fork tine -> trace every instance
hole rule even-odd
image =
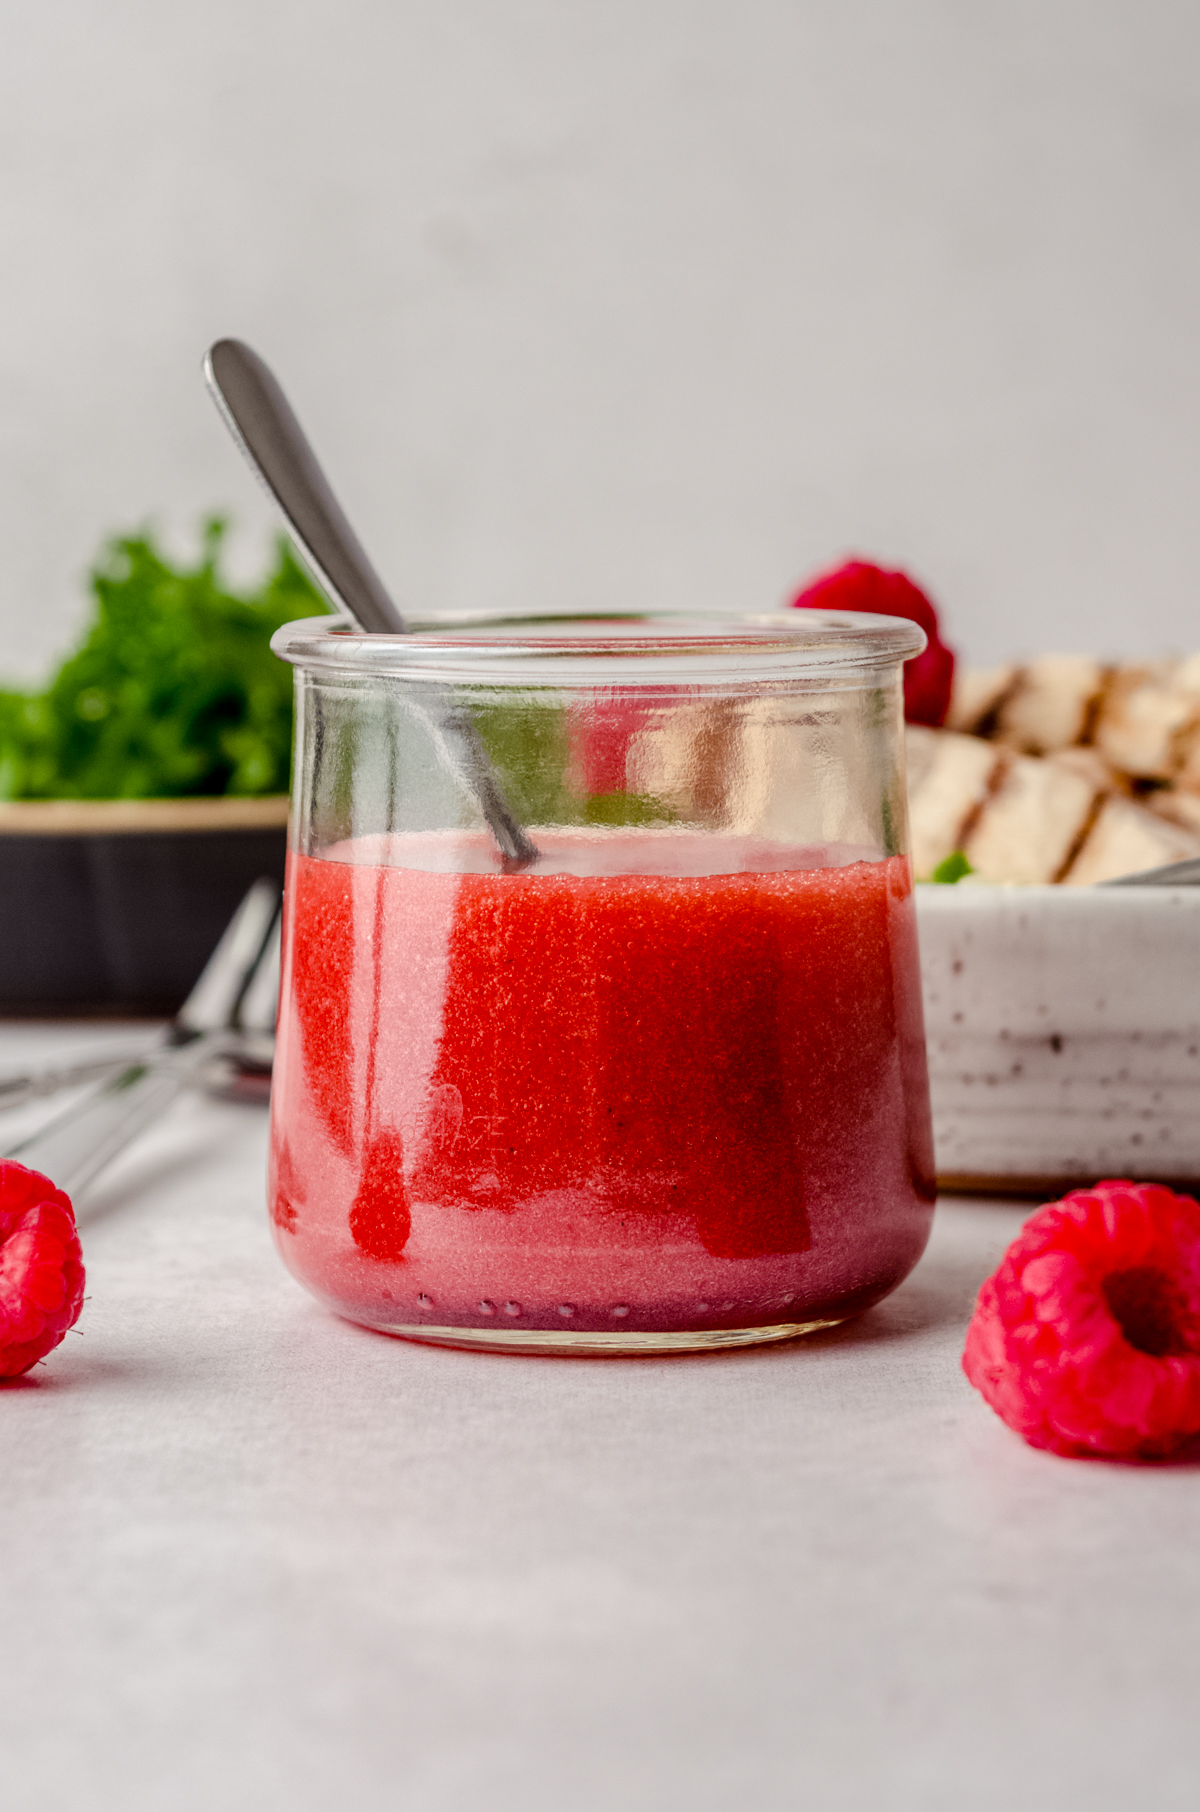
[[[256,964],[250,975],[237,1009],[237,1024],[245,1032],[274,1035],[280,983],[282,915],[277,906],[271,927]]]
[[[248,891],[175,1022],[170,1041],[140,1059],[134,1059],[89,1094],[2,1154],[45,1172],[69,1193],[83,1188],[121,1150],[171,1103],[177,1094],[231,1038],[237,1038],[236,1023],[240,1003],[260,971],[270,970],[272,932],[279,918],[279,889],[273,882],[260,880]]]
[[[250,887],[175,1019],[175,1042],[182,1042],[188,1036],[233,1025],[241,997],[249,983],[279,909],[280,891],[276,883],[262,877]]]

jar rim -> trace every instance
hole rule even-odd
[[[582,611],[559,616],[443,615],[412,618],[406,634],[369,634],[352,627],[344,616],[312,618],[285,624],[270,639],[273,653],[294,665],[327,673],[445,683],[636,684],[662,683],[667,674],[741,681],[843,679],[858,684],[919,654],[927,644],[923,631],[910,620],[863,613],[789,609],[757,613],[691,611],[619,614]]]

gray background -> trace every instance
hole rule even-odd
[[[975,660],[1048,645],[1117,651],[1200,645],[1195,539],[1200,253],[1195,235],[1200,13],[1178,0],[416,0],[213,0],[201,9],[133,0],[2,0],[0,74],[0,511],[0,670],[35,677],[78,631],[85,607],[81,577],[103,533],[154,518],[182,550],[204,509],[230,506],[239,520],[238,572],[261,564],[268,521],[203,395],[198,358],[213,336],[239,332],[276,363],[378,561],[405,602],[440,607],[714,603],[769,607],[812,570],[853,550],[908,567],[931,588],[959,645]]]

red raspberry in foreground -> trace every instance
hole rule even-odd
[[[889,571],[862,560],[853,560],[809,583],[792,601],[793,607],[866,612],[904,618],[915,622],[927,635],[927,646],[921,654],[905,663],[904,680],[905,717],[907,721],[939,728],[944,722],[949,708],[955,661],[954,653],[941,640],[937,613],[929,597],[901,571]]]
[[[85,1276],[72,1206],[67,1196],[46,1177],[15,1162],[0,1160],[0,1378],[20,1376],[58,1345],[78,1317],[82,1305]]]
[[[1002,1419],[1033,1445],[1066,1455],[1160,1459],[1200,1431],[1200,1204],[1159,1185],[1103,1181],[1036,1212],[1009,1248],[999,1268],[981,1289],[962,1358],[966,1375]]]

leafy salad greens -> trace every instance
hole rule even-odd
[[[292,674],[269,650],[269,637],[284,622],[325,612],[329,607],[282,539],[271,572],[256,593],[238,596],[225,585],[219,568],[225,521],[214,517],[203,525],[201,554],[196,566],[173,566],[149,533],[115,538],[106,545],[90,577],[97,608],[83,641],[43,691],[0,690],[0,799],[117,798],[279,794],[288,790],[292,726]]]

